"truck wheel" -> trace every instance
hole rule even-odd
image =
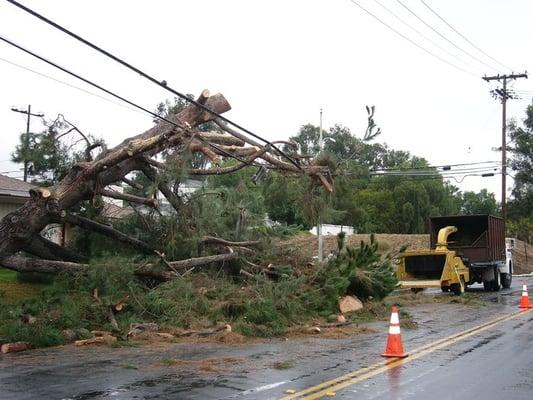
[[[502,286],[502,287],[507,289],[511,287],[512,281],[512,274],[510,273],[502,273],[501,275],[500,273],[500,278]]]
[[[499,291],[501,287],[500,284],[500,275],[497,267],[494,267],[494,275],[495,279],[491,282],[492,284],[492,290],[495,291]]]
[[[461,276],[461,283],[453,284],[450,287],[451,291],[456,295],[461,295],[464,293],[465,289],[465,284],[463,279]]]
[[[503,288],[505,288],[507,289],[511,287],[512,282],[513,264],[511,260],[509,262],[508,268],[509,266],[509,272],[507,273],[502,273],[500,277],[500,280],[502,284]]]

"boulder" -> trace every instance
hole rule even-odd
[[[339,301],[339,309],[341,313],[342,314],[346,314],[360,310],[363,308],[363,304],[357,297],[353,296],[343,296]]]

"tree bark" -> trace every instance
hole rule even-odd
[[[0,262],[0,266],[20,272],[37,272],[51,274],[57,274],[63,272],[77,272],[84,271],[88,266],[87,264],[83,264],[61,261],[31,258],[20,256],[11,256],[3,258]]]
[[[71,214],[67,214],[63,220],[71,224],[102,234],[120,242],[130,245],[146,253],[153,253],[155,249],[146,243],[138,239],[129,236],[119,231],[108,225],[105,225],[91,220],[87,218]]]
[[[100,195],[120,200],[125,200],[123,201],[131,202],[148,206],[153,208],[157,208],[157,200],[153,198],[146,198],[133,195],[126,193],[120,193],[115,191],[104,189],[97,191]]]

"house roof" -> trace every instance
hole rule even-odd
[[[104,202],[102,213],[106,218],[121,219],[130,216],[134,212],[131,208],[121,207],[109,202]]]
[[[30,197],[29,190],[35,186],[26,182],[0,174],[0,195],[8,196],[21,197],[26,198]]]

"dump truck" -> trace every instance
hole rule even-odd
[[[483,283],[485,291],[498,291],[501,287],[510,288],[512,280],[512,264],[511,253],[507,250],[506,245],[503,219],[489,215],[458,215],[450,216],[431,217],[429,221],[430,243],[430,249],[407,251],[401,253],[398,259],[397,277],[401,288],[410,288],[414,291],[435,287],[458,294],[462,294],[467,286],[476,283]]]

